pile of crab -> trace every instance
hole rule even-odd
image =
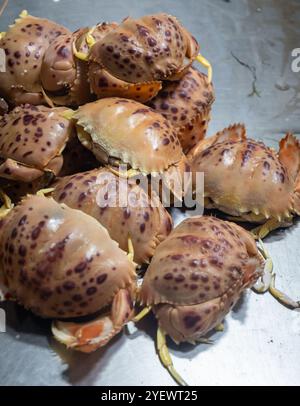
[[[211,65],[199,52],[198,42],[175,17],[163,13],[135,19],[127,18],[120,23],[103,23],[79,29],[73,33],[54,22],[23,13],[0,39],[0,48],[4,49],[6,68],[0,75],[0,182],[2,206],[0,212],[0,283],[3,300],[12,299],[40,317],[53,319],[52,331],[55,338],[69,348],[89,353],[106,344],[130,322],[136,323],[152,310],[158,320],[157,347],[161,361],[178,383],[186,384],[174,369],[166,344],[166,334],[177,343],[205,341],[205,335],[218,326],[246,289],[251,287],[260,292],[270,291],[280,302],[295,310],[300,305],[275,288],[272,262],[260,240],[274,229],[292,224],[293,217],[300,214],[300,144],[290,133],[280,143],[278,152],[246,136],[245,126],[239,124],[233,125],[209,138],[205,138],[214,96]],[[170,206],[184,208],[190,191],[197,207],[203,201],[206,209],[216,209],[231,217],[230,221],[195,212],[174,228]],[[235,223],[242,221],[259,224],[250,232]],[[197,188],[197,173],[205,173],[204,190]],[[191,64],[196,60],[208,70],[207,76]],[[141,310],[137,315],[135,309],[139,306]]]

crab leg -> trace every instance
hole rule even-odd
[[[168,370],[170,374],[177,383],[182,386],[188,386],[188,385],[178,373],[175,369],[166,343],[166,334],[159,328],[158,327],[157,334],[157,351],[160,359],[164,367]]]
[[[276,299],[285,306],[293,310],[295,310],[300,311],[300,301],[297,302],[292,299],[282,292],[275,287],[275,279],[276,275],[274,273],[271,278],[271,283],[269,289],[269,291],[275,299]]]
[[[273,271],[273,263],[271,258],[262,241],[259,240],[260,245],[259,250],[262,255],[266,261],[263,275],[252,288],[256,293],[264,293],[268,291],[272,296],[285,306],[293,310],[300,309],[300,301],[297,302],[279,290],[275,286],[275,281],[276,275]]]
[[[143,309],[142,309],[140,313],[139,313],[134,317],[132,321],[135,323],[139,322],[142,319],[151,311],[152,307],[153,306],[148,306]]]
[[[101,316],[96,319],[86,323],[80,323],[57,321],[52,322],[52,332],[55,338],[60,342],[64,344],[69,348],[88,353],[92,352],[105,345],[117,334],[120,332],[125,323],[129,321],[133,313],[133,307],[131,298],[129,292],[125,289],[120,289],[114,298],[112,305],[111,313],[109,315]]]
[[[4,217],[10,212],[13,207],[13,205],[10,198],[5,193],[1,188],[0,191],[0,198],[3,202],[3,204],[0,208],[0,219]]]
[[[253,290],[257,293],[264,293],[268,291],[270,287],[273,273],[273,262],[261,239],[259,242],[260,246],[258,248],[265,261],[264,273],[263,274],[253,287]]]
[[[274,218],[272,218],[268,220],[263,224],[251,230],[252,233],[257,240],[257,238],[261,239],[265,238],[270,232],[281,227],[283,227],[287,225],[287,223],[280,221]]]
[[[212,79],[212,67],[209,61],[199,53],[197,57],[196,58],[197,61],[206,68],[208,69],[208,82],[211,83]]]

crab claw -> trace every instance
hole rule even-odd
[[[52,332],[56,340],[64,344],[69,348],[77,350],[86,353],[90,353],[107,344],[114,336],[120,332],[122,328],[133,316],[133,305],[131,295],[127,289],[120,289],[114,298],[112,303],[111,312],[109,315],[103,315],[91,321],[83,323],[79,323],[59,321],[54,321],[52,325]]]

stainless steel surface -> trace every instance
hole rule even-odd
[[[251,136],[262,139],[269,145],[276,146],[281,136],[288,130],[300,135],[300,73],[293,73],[291,69],[291,50],[300,46],[300,0],[233,0],[229,1],[215,0],[95,0],[11,1],[0,20],[0,31],[5,30],[21,10],[27,8],[32,14],[51,18],[73,29],[104,20],[119,20],[129,14],[137,16],[162,10],[178,16],[200,41],[203,54],[213,63],[216,98],[209,130],[210,134],[234,122],[245,122]],[[154,347],[155,321],[149,318],[140,324],[138,332],[131,336],[124,334],[114,339],[112,343],[102,350],[90,355],[67,352],[50,338],[48,322],[39,320],[13,303],[0,305],[7,310],[8,332],[0,335],[0,384],[5,385],[172,385],[173,381],[159,363]],[[215,345],[181,346],[170,345],[175,366],[190,385],[300,385],[300,314],[284,308],[269,295],[258,295],[248,291],[226,319],[224,332],[213,334]],[[300,221],[296,221],[293,227],[273,233],[265,242],[274,260],[278,286],[300,300]],[[257,78],[256,86],[260,96],[249,96],[255,74]],[[250,70],[239,63],[234,57],[251,66]]]

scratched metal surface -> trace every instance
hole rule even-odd
[[[279,139],[288,130],[300,133],[300,73],[291,72],[291,50],[300,46],[300,4],[298,0],[230,0],[151,0],[66,0],[54,1],[12,0],[0,20],[0,31],[4,30],[13,20],[21,9],[27,8],[32,14],[51,18],[73,29],[103,20],[114,20],[118,21],[129,14],[137,16],[162,10],[177,15],[200,41],[203,54],[213,63],[216,97],[209,134],[233,122],[245,122],[252,137],[263,139],[269,145],[276,146]],[[154,345],[155,321],[149,318],[140,324],[138,332],[131,336],[124,334],[118,337],[104,349],[90,355],[67,352],[51,340],[49,333],[49,323],[38,319],[14,304],[1,305],[7,310],[8,332],[0,335],[0,385],[172,385],[173,381],[161,366],[156,356]],[[268,295],[260,296],[248,291],[225,321],[225,332],[212,335],[215,345],[181,346],[170,345],[176,368],[188,383],[198,385],[300,385],[300,313],[290,311],[283,307]],[[266,241],[276,267],[278,286],[300,300],[300,220],[294,227],[274,233]],[[258,95],[249,97],[255,77]],[[250,70],[238,63],[237,59],[250,66]]]

